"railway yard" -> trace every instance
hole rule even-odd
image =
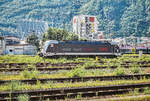
[[[57,100],[61,101],[64,100],[68,101],[73,100],[71,101],[79,100],[88,101],[93,101],[93,99],[96,101],[102,100],[109,101],[148,101],[150,98],[150,55],[144,53],[142,56],[138,56],[138,54],[126,54],[116,58],[107,58],[97,57],[93,58],[89,57],[81,58],[82,57],[67,58],[63,57],[57,58],[44,58],[37,56],[28,56],[24,55],[16,56],[10,56],[8,55],[0,57],[0,101],[50,101]],[[134,97],[137,96],[137,98]]]

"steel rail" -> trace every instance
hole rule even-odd
[[[83,82],[91,80],[107,81],[110,80],[133,80],[131,79],[137,80],[144,79],[148,79],[150,78],[150,74],[135,74],[133,75],[129,75],[115,76],[101,76],[87,77],[81,77],[67,78],[56,78],[42,79],[35,79],[21,80],[15,80],[13,81],[18,81],[22,83],[35,84],[38,82],[36,81],[40,81],[41,83],[45,83],[49,81],[61,83],[66,82],[81,82],[81,81]],[[9,83],[14,80],[0,80],[0,82],[1,86],[3,84]]]
[[[52,71],[65,70],[71,70],[75,68],[75,66],[72,66],[68,67],[54,67],[50,68],[42,67],[37,67],[36,69],[40,71]],[[11,72],[15,71],[20,72],[25,70],[25,68],[0,68],[0,72]],[[89,69],[104,69],[109,67],[110,68],[117,68],[117,66],[94,66],[92,67],[86,67],[84,68],[88,70]],[[139,67],[143,68],[147,68],[150,67],[150,65],[142,65]],[[124,68],[128,68],[132,66],[129,65],[122,65]],[[30,71],[34,69],[32,68],[26,68]]]
[[[8,68],[14,67],[25,66],[32,65],[32,64],[36,66],[37,67],[51,66],[71,66],[82,65],[86,62],[76,62],[74,63],[55,63],[57,64],[49,63],[0,63],[0,67],[3,67],[1,68],[6,67],[10,67]],[[149,62],[145,61],[146,62],[137,62],[137,64],[141,64],[150,65],[150,60]],[[121,64],[122,65],[127,65],[133,63],[135,62],[133,62],[127,61]],[[107,62],[97,62],[103,64]]]
[[[55,63],[57,64],[49,63],[0,63],[0,67],[10,67],[8,68],[13,67],[26,66],[31,65],[35,65],[37,67],[52,66],[71,66],[80,65],[81,64],[82,66],[83,62],[77,62],[79,63],[75,62],[76,63],[72,62],[70,63]]]
[[[0,92],[0,99],[1,99],[0,101],[6,101],[5,97],[6,98],[9,98],[10,94],[11,94],[12,99],[15,98],[21,94],[27,94],[32,97],[35,96],[39,96],[44,97],[44,95],[49,95],[47,96],[52,95],[50,96],[54,95],[55,96],[63,94],[64,96],[64,94],[67,95],[71,93],[76,93],[80,94],[89,92],[100,92],[111,91],[128,90],[130,89],[134,90],[136,88],[150,87],[150,83],[142,83],[140,84],[135,84],[121,85],[105,86],[88,87],[70,88],[64,88],[52,89],[40,90],[24,91],[14,91],[10,92],[8,91],[4,92]],[[110,94],[112,93],[108,93],[106,94]]]
[[[122,89],[124,90],[118,90],[106,91],[102,91],[98,92],[100,91],[94,92],[85,92],[73,93],[63,94],[49,95],[40,95],[30,96],[29,100],[32,101],[47,100],[47,99],[52,100],[64,99],[69,98],[67,99],[76,98],[78,96],[82,97],[80,98],[87,97],[94,97],[98,96],[96,97],[100,96],[98,97],[103,96],[114,95],[118,94],[122,94],[127,93],[131,91],[132,91],[134,90],[124,89],[126,90]],[[0,101],[9,101],[10,99],[10,98],[4,98],[0,99]],[[14,97],[13,99],[12,97],[11,100],[12,101],[18,101],[17,98],[18,97]]]

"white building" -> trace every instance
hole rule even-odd
[[[37,52],[37,50],[36,46],[29,44],[16,44],[12,45],[6,45],[6,47],[5,54],[12,55],[35,55]]]
[[[4,54],[11,55],[33,55],[37,54],[37,50],[36,46],[26,43],[20,43],[19,39],[14,37],[0,37],[0,55],[6,55]]]
[[[76,34],[78,34],[79,38],[86,38],[90,40],[96,39],[94,38],[96,37],[97,39],[98,33],[98,25],[99,23],[96,17],[97,16],[87,15],[77,15],[79,16],[74,16],[73,21],[73,32]]]
[[[5,41],[4,37],[0,37],[0,55],[2,55],[4,53],[5,49]]]

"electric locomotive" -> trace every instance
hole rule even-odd
[[[103,41],[60,41],[54,40],[50,40],[45,42],[42,50],[40,54],[41,55],[45,57],[52,56],[64,56],[68,55],[71,56],[77,55],[75,56],[87,56],[96,55],[100,56],[98,55],[107,56],[116,56],[120,55],[120,50],[117,44],[112,43]]]

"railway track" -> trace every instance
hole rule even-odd
[[[20,68],[24,66],[35,65],[37,67],[46,67],[50,66],[54,67],[57,66],[57,67],[61,66],[62,68],[62,66],[66,67],[69,66],[67,67],[73,66],[82,65],[86,62],[77,62],[73,63],[55,63],[57,64],[49,63],[0,63],[0,68],[14,68],[15,67]],[[146,66],[149,65],[150,67],[150,62],[146,61],[144,62],[137,62],[137,64],[142,64]],[[126,61],[120,65],[124,65],[122,66],[126,65],[129,65],[135,62]],[[97,62],[102,65],[107,62]]]
[[[68,78],[58,78],[44,79],[35,79],[21,80],[17,80],[23,83],[34,84],[36,84],[38,80],[39,81],[42,83],[45,83],[49,81],[56,82],[78,82],[82,81],[85,82],[83,81],[96,80],[102,81],[111,80],[129,80],[136,79],[138,80],[143,78],[148,79],[150,78],[150,74],[138,74],[134,75],[130,75],[116,76],[102,76],[88,77],[82,77]],[[0,80],[0,83],[1,85],[7,83],[9,83],[13,80]]]
[[[71,70],[75,68],[75,66],[69,66],[65,67],[61,66],[63,67],[53,67],[49,68],[48,66],[48,68],[44,67],[37,67],[36,69],[39,71],[51,71],[66,70]],[[30,71],[34,69],[32,68],[0,68],[0,72],[15,72],[13,71],[17,72],[21,72],[27,69],[28,70]],[[91,67],[86,67],[85,69],[89,70],[90,69],[104,69],[109,67],[110,68],[117,68],[117,66],[95,66]],[[139,67],[143,68],[147,68],[150,67],[150,65],[143,65]],[[132,66],[129,65],[122,65],[124,68],[128,68]]]
[[[48,98],[51,100],[63,99],[68,98],[73,98],[77,96],[78,95],[80,95],[82,97],[88,97],[110,95],[121,94],[126,93],[135,89],[136,88],[140,88],[140,89],[144,87],[150,87],[150,83],[140,83],[142,84],[137,84],[121,85],[105,86],[89,87],[72,88],[65,88],[53,89],[41,90],[25,91],[20,91],[4,92],[0,92],[0,101],[7,101],[11,99],[11,100],[12,101],[17,101],[17,96],[21,95],[22,94],[28,94],[30,97],[30,101],[34,101],[42,99],[42,100],[46,100]],[[10,97],[11,94],[11,98]]]
[[[84,62],[80,62],[76,63],[55,63],[57,64],[49,63],[0,63],[0,68],[4,68],[8,67],[9,68],[16,67],[20,68],[24,66],[35,65],[37,67],[41,67],[54,66],[71,66],[82,65],[83,63]]]

